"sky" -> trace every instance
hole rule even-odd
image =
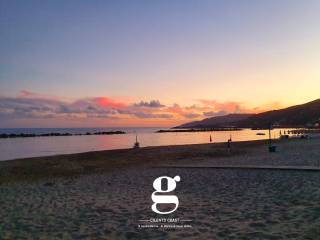
[[[181,123],[229,113],[257,113],[303,103],[319,98],[320,80],[320,0],[271,0],[267,1],[231,0],[165,0],[159,1],[141,0],[131,1],[117,0],[113,1],[83,0],[71,1],[49,0],[0,0],[0,127],[96,127],[129,126],[174,126]]]

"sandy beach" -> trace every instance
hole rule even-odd
[[[151,147],[133,150],[117,150],[16,160],[0,162],[1,201],[0,216],[0,239],[166,239],[316,239],[320,234],[320,171],[288,171],[244,169],[218,169],[209,167],[218,165],[247,166],[306,166],[318,168],[320,138],[276,141],[277,153],[268,153],[266,141],[236,142],[231,144],[231,152],[227,149],[226,144],[210,144],[158,147]],[[152,182],[156,178],[164,175],[173,177],[178,175],[182,178],[175,192],[180,200],[179,209],[169,217],[189,220],[192,227],[183,229],[142,229],[138,227],[140,220],[160,217],[151,211]]]
[[[84,1],[74,0],[62,1],[46,0],[0,1],[0,240],[164,240],[168,239],[187,240],[320,240],[320,45],[320,1],[222,1],[134,1],[100,0]]]

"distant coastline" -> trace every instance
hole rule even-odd
[[[22,133],[16,134],[10,133],[12,134],[5,134],[7,133],[0,134],[0,138],[16,138],[43,137],[65,136],[77,136],[100,135],[109,135],[122,134],[126,134],[126,132],[122,131],[103,131],[101,132],[95,132],[77,133],[62,133],[56,132],[39,134],[31,133]]]
[[[172,133],[187,132],[201,132],[218,131],[239,131],[244,129],[242,128],[199,128],[181,129],[176,129],[172,128],[174,129],[170,129],[160,130],[156,131],[156,133],[167,133],[174,132]]]

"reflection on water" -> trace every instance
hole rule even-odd
[[[209,143],[210,135],[212,136],[212,142],[226,142],[231,135],[233,141],[241,141],[263,139],[268,138],[268,130],[251,130],[247,129],[239,131],[198,132],[168,133],[154,133],[160,128],[141,128],[133,129],[123,129],[129,134],[119,135],[101,135],[79,136],[40,137],[26,138],[0,139],[0,160],[4,160],[29,157],[63,154],[102,150],[131,148],[135,140],[135,132],[138,132],[138,138],[141,147],[150,146],[172,145],[206,143]],[[279,136],[280,129],[276,129],[272,131],[272,138],[278,138]],[[265,133],[265,135],[257,135],[257,133]],[[50,132],[54,130],[46,130]],[[76,132],[78,130],[72,130]]]

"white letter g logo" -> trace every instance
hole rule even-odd
[[[165,176],[161,176],[154,180],[153,185],[154,189],[157,190],[152,193],[151,198],[154,203],[151,208],[153,212],[160,214],[169,214],[173,212],[178,208],[179,202],[178,197],[174,195],[157,195],[157,193],[167,193],[173,191],[176,187],[176,182],[180,182],[180,176],[176,176],[173,178]],[[157,207],[158,204],[173,204],[176,206],[170,211],[159,211]],[[162,181],[163,179],[167,180],[167,189],[165,190],[162,189]]]

